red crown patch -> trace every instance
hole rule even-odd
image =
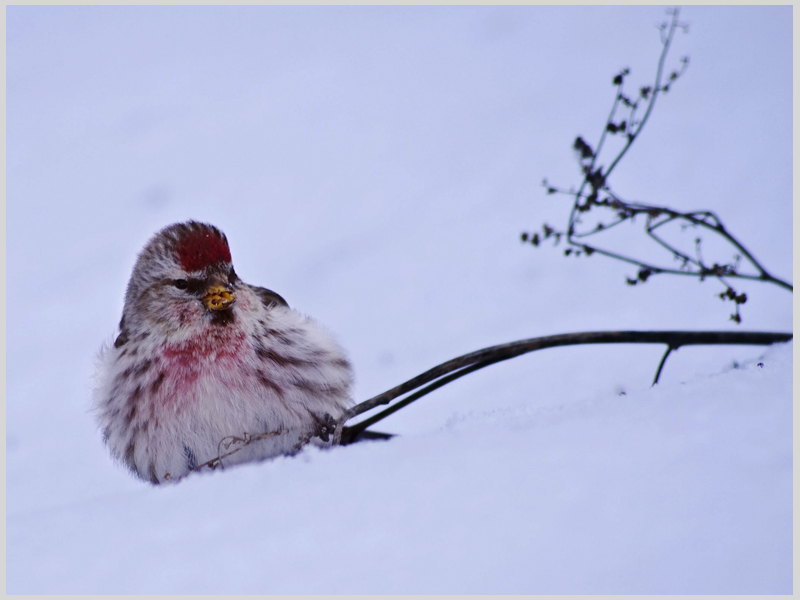
[[[201,229],[188,232],[177,245],[176,252],[183,269],[188,272],[201,270],[211,265],[221,262],[231,263],[231,255],[227,242],[218,232],[208,229]]]

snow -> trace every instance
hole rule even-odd
[[[661,7],[12,7],[7,9],[7,238],[6,565],[8,593],[792,593],[792,342],[771,347],[692,347],[670,354],[659,385],[649,386],[664,347],[623,345],[552,348],[486,368],[442,388],[375,426],[399,436],[186,478],[176,486],[143,485],[109,458],[88,409],[94,360],[101,343],[112,339],[135,255],[151,234],[168,223],[189,218],[211,221],[227,233],[238,275],[270,288],[325,325],[350,352],[357,374],[356,400],[364,400],[450,358],[486,346],[540,335],[609,329],[690,329],[792,331],[792,295],[774,286],[744,283],[743,325],[732,324],[716,283],[658,276],[632,289],[623,282],[635,269],[600,257],[565,259],[561,250],[520,244],[519,232],[566,221],[568,205],[540,188],[542,177],[567,188],[579,179],[571,144],[577,134],[594,143],[612,100],[611,76],[630,66],[632,86],[649,84],[659,52],[656,24],[665,18]],[[614,188],[631,199],[713,211],[776,276],[792,280],[792,9],[788,7],[688,7],[681,10],[691,33],[678,36],[671,60],[690,55],[689,71],[658,104],[644,133],[614,173]]]

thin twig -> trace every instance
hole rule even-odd
[[[244,433],[242,437],[234,436],[229,436],[221,440],[218,445],[218,456],[197,466],[191,471],[198,472],[205,468],[215,469],[222,466],[222,460],[229,457],[238,452],[253,442],[288,433],[286,429],[279,430],[252,435]],[[241,443],[241,445],[226,453],[222,453],[223,445],[227,451],[234,443]]]
[[[655,82],[652,92],[651,98],[647,106],[644,116],[639,123],[635,131],[629,136],[626,144],[606,171],[605,175],[606,179],[626,153],[645,125],[651,113],[658,95],[662,91],[661,80],[664,64],[673,36],[674,32],[678,23],[679,9],[675,8],[673,12],[673,16],[667,36],[663,43],[663,49],[658,64]]]
[[[668,345],[667,349],[662,358],[658,366],[653,382],[653,386],[657,384],[662,370],[667,358],[673,350],[677,350],[679,346]]]

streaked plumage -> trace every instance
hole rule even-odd
[[[243,283],[234,273],[226,237],[216,227],[192,221],[168,226],[153,237],[139,255],[129,283],[118,338],[101,349],[95,388],[95,407],[105,442],[112,453],[141,478],[156,483],[179,479],[198,467],[213,468],[295,452],[307,442],[326,444],[333,421],[351,404],[352,370],[341,347],[311,319],[289,308],[285,301],[275,292]]]

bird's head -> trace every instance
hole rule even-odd
[[[232,265],[230,250],[225,235],[214,226],[193,221],[170,225],[155,234],[138,256],[127,288],[123,321],[129,328],[139,324],[155,328],[168,335],[185,332],[203,324],[228,324],[233,318],[232,309],[237,299],[237,277]]]

